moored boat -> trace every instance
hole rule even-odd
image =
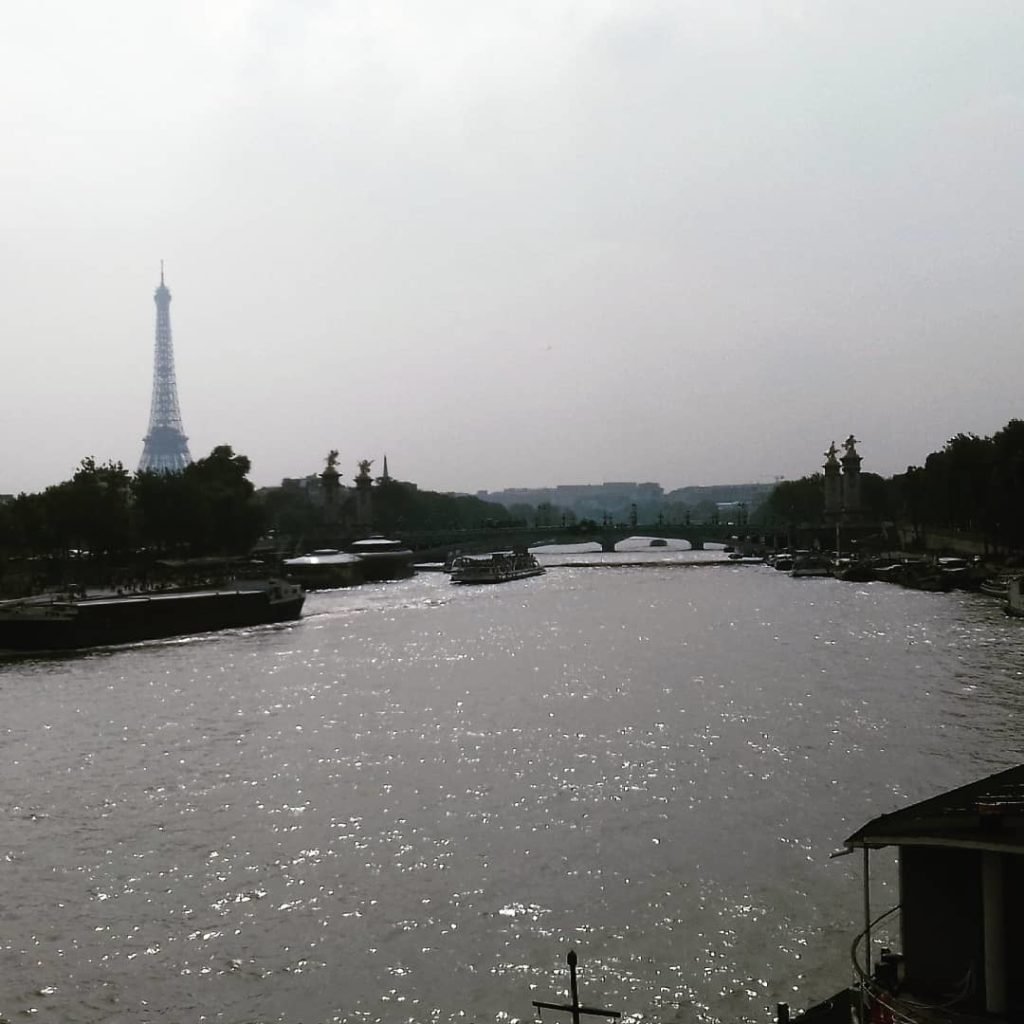
[[[901,585],[911,589],[936,592],[947,591],[953,588],[952,578],[944,574],[934,561],[926,559],[912,558],[903,559],[887,564],[880,562],[874,566],[874,575],[877,580]]]
[[[402,541],[376,535],[348,544],[347,552],[359,556],[363,578],[368,581],[377,581],[407,578],[414,574],[414,552],[405,545]]]
[[[909,560],[904,565],[902,575],[898,582],[907,588],[933,592],[940,592],[952,590],[953,585],[952,579],[941,571],[934,562],[916,560]]]
[[[820,577],[832,575],[831,561],[823,555],[805,554],[795,557],[789,574],[794,577]]]
[[[849,582],[870,582],[876,579],[873,566],[868,563],[853,559],[847,559],[839,562],[834,566],[833,573],[838,579]]]
[[[523,550],[489,552],[482,555],[460,555],[453,560],[451,571],[451,582],[463,584],[478,583],[500,583],[540,575],[546,571],[533,554]]]
[[[961,557],[948,556],[936,558],[936,565],[941,576],[949,585],[950,589],[977,591],[986,577],[984,567],[980,564],[980,560],[974,560]]]
[[[983,580],[979,586],[979,590],[986,595],[999,598],[1006,599],[1009,586],[1010,577],[1003,575],[993,577],[989,577]]]
[[[299,582],[307,589],[328,589],[355,585],[363,582],[363,560],[357,555],[334,549],[318,549],[304,555],[284,560],[283,566],[288,578]]]
[[[282,622],[299,618],[305,597],[301,586],[278,579],[242,580],[218,588],[145,592],[87,597],[72,592],[0,603],[0,650],[20,652],[71,650],[152,640],[212,631]]]
[[[901,583],[905,573],[904,563],[898,561],[890,562],[882,560],[875,563],[873,567],[874,578],[879,581],[891,583]]]

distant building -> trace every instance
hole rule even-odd
[[[743,502],[717,502],[715,505],[718,521],[739,526],[747,524],[749,515],[747,503]]]
[[[775,485],[763,483],[752,483],[688,487],[666,492],[658,482],[606,481],[599,484],[565,484],[547,488],[510,488],[496,492],[478,491],[476,495],[481,500],[503,504],[507,508],[517,505],[539,506],[546,503],[586,520],[603,521],[624,521],[636,516],[640,522],[652,523],[660,516],[672,521],[692,511],[699,516],[711,515],[716,505],[743,506],[744,518],[766,499]]]
[[[305,493],[312,503],[319,504],[323,502],[323,492],[321,479],[319,474],[311,474],[301,478],[283,478],[280,487],[286,490],[300,490]]]
[[[550,503],[560,507],[573,508],[579,506],[598,507],[602,506],[615,507],[637,501],[656,501],[664,498],[664,492],[660,484],[651,482],[639,483],[632,481],[610,481],[599,484],[564,484],[546,488],[508,488],[497,492],[478,491],[476,496],[482,500],[505,504],[533,504]]]

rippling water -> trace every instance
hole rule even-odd
[[[777,1000],[805,1006],[849,981],[848,946],[861,917],[858,858],[828,859],[846,836],[874,815],[1022,760],[1024,622],[1006,619],[991,599],[789,577],[762,566],[558,567],[544,577],[491,588],[458,588],[433,572],[396,584],[310,595],[301,623],[54,659],[0,663],[0,747],[5,768],[0,806],[0,1018],[75,1021],[498,1021],[532,1019],[531,999],[564,999],[566,950],[578,949],[583,1001],[619,1009],[633,1021],[766,1020]],[[892,871],[881,869],[874,888],[878,908],[894,903]]]

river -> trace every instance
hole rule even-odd
[[[661,566],[614,566],[626,556],[591,556],[592,566],[554,567],[543,577],[488,588],[454,587],[438,572],[405,581],[310,595],[301,622],[55,658],[0,661],[0,740],[4,769],[0,822],[0,1019],[105,1022],[517,1021],[533,1019],[532,999],[565,999],[567,950],[578,950],[582,1001],[619,1010],[631,1021],[767,1021],[780,1000],[802,1008],[849,982],[848,944],[861,923],[860,857],[829,858],[858,826],[880,813],[1022,761],[1024,622],[1006,619],[993,599],[788,576],[763,566],[698,564],[710,556],[669,552]],[[877,908],[894,904],[895,872],[883,853],[872,884]]]

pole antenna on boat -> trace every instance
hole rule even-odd
[[[570,989],[571,1003],[555,1003],[535,1000],[531,1003],[537,1010],[546,1009],[571,1013],[573,1024],[579,1024],[582,1015],[596,1016],[616,1019],[622,1017],[620,1012],[601,1008],[582,1006],[579,1001],[577,979],[577,954],[571,949],[567,956],[567,961],[570,972]]]

